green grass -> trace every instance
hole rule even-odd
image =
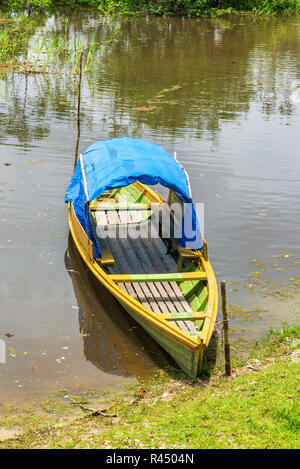
[[[300,443],[300,384],[299,380],[300,362],[294,359],[293,351],[297,346],[300,335],[300,327],[286,328],[281,332],[272,330],[256,347],[255,358],[249,361],[246,367],[235,368],[232,378],[225,378],[222,372],[217,372],[209,379],[193,381],[185,379],[181,373],[172,375],[162,372],[153,381],[144,384],[147,392],[137,393],[131,404],[119,400],[109,410],[107,415],[89,416],[60,428],[50,428],[38,431],[31,429],[24,436],[1,443],[0,448],[180,448],[298,448]]]

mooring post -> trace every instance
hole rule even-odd
[[[80,52],[79,71],[78,90],[78,97],[77,116],[77,133],[76,148],[75,153],[74,170],[76,166],[78,158],[78,152],[80,136],[80,117],[81,97],[81,91],[82,71],[82,51]]]
[[[223,330],[224,346],[225,368],[225,373],[228,377],[229,376],[231,375],[231,371],[230,350],[229,338],[228,329],[229,329],[228,324],[227,305],[226,296],[226,281],[222,279],[221,284],[221,293],[222,303],[223,325]]]

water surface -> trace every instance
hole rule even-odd
[[[144,138],[162,145],[177,156],[190,175],[194,201],[205,203],[205,232],[210,258],[218,278],[228,280],[229,302],[246,308],[242,318],[238,315],[231,322],[238,344],[255,340],[271,327],[280,327],[283,321],[299,323],[300,304],[298,290],[300,250],[299,229],[300,214],[299,103],[293,96],[299,83],[300,27],[299,18],[276,18],[234,17],[222,19],[134,18],[116,19],[120,30],[116,40],[103,52],[98,53],[95,69],[83,80],[80,152],[94,141],[123,136]],[[0,364],[0,404],[27,405],[59,389],[96,388],[104,393],[122,392],[125,386],[151,375],[168,361],[163,354],[124,313],[113,299],[92,281],[69,244],[64,194],[73,170],[76,135],[76,82],[68,76],[8,73],[0,76],[0,198],[1,312],[0,333],[7,346],[7,364]],[[79,37],[87,43],[93,39],[101,45],[115,27],[109,20],[98,18],[96,11],[87,11],[69,14],[69,38],[74,41]],[[28,45],[27,56],[42,33],[53,34],[64,31],[65,14],[59,13],[42,19],[42,24]],[[247,309],[256,311],[247,315]]]

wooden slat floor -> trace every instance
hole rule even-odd
[[[177,272],[177,264],[171,255],[167,255],[167,247],[161,238],[157,237],[145,237],[145,235],[151,228],[151,221],[140,221],[137,223],[134,215],[130,211],[122,212],[109,212],[96,212],[101,214],[101,225],[100,230],[98,225],[98,235],[102,236],[105,232],[105,240],[115,260],[114,266],[108,268],[111,274],[133,274],[144,273],[151,274],[158,273]],[[191,312],[192,310],[190,306],[184,297],[176,282],[156,282],[142,283],[124,283],[119,285],[122,289],[146,306],[158,314],[162,313]],[[189,320],[174,322],[179,328],[187,332],[197,332],[197,329],[193,321]],[[120,222],[120,214],[125,221],[124,213],[131,222],[131,226],[135,234],[135,239],[127,235],[127,226]],[[137,224],[139,229],[137,232]]]

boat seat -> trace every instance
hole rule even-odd
[[[196,251],[189,249],[183,247],[178,244],[180,243],[177,243],[178,257],[177,271],[180,272],[181,272],[183,259],[187,258],[192,259],[199,259],[200,255],[198,251]]]
[[[104,266],[113,266],[115,262],[114,258],[111,252],[107,243],[104,239],[101,240],[100,241],[98,237],[98,243],[100,247],[101,251],[101,258],[96,258],[95,260]]]
[[[114,262],[114,258],[112,256],[111,252],[106,252],[102,250],[101,251],[102,257],[100,258],[95,258],[95,260],[99,263],[104,266],[113,266],[115,261]]]
[[[107,203],[103,203],[92,206],[90,208],[91,211],[102,211],[119,210],[117,211],[124,210],[126,211],[131,210],[148,210],[152,209],[150,204],[132,203],[111,203],[109,198],[106,202]]]
[[[108,243],[107,242],[104,236],[99,237],[96,233],[96,227],[94,223],[93,222],[94,234],[101,251],[101,257],[99,258],[95,258],[95,260],[104,266],[114,266],[115,262],[114,258]]]

